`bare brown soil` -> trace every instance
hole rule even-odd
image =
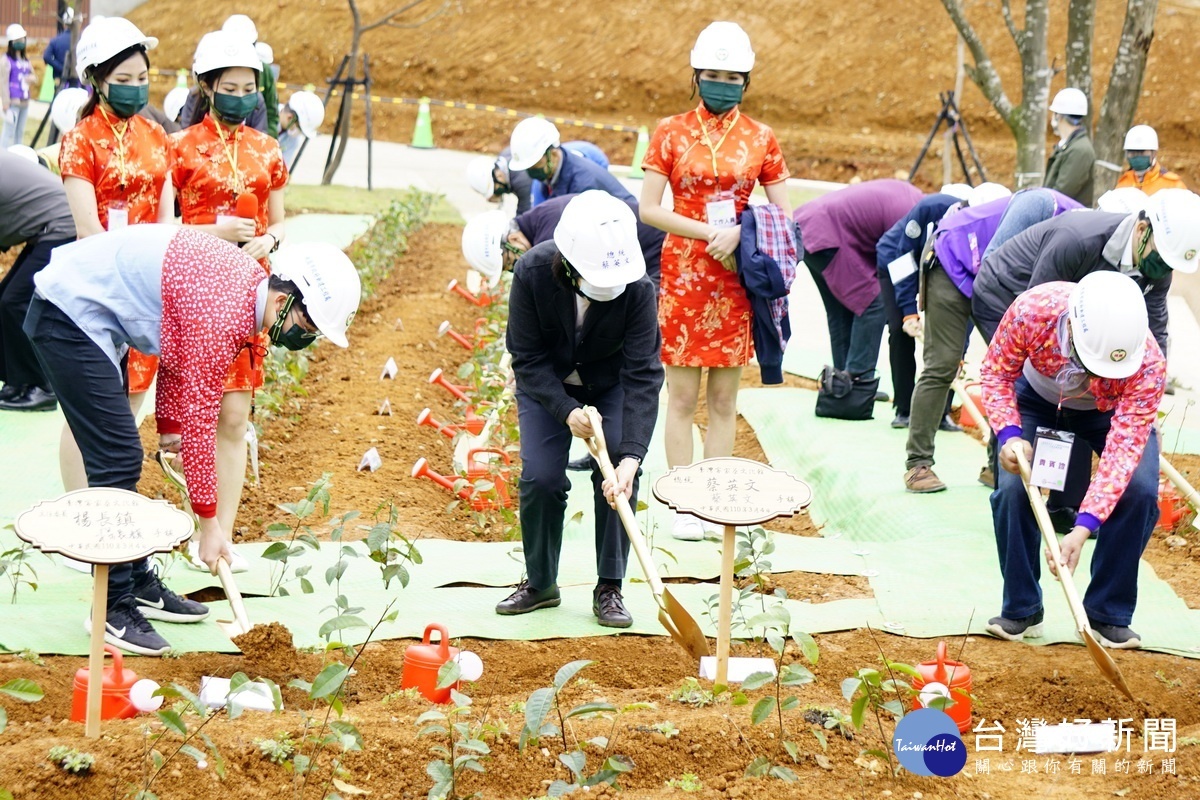
[[[520,3],[451,3],[447,12],[417,30],[383,27],[365,35],[378,95],[468,101],[597,122],[652,126],[657,119],[690,107],[688,52],[697,33],[711,20],[731,18],[728,4],[712,0],[645,2],[615,0],[593,14],[549,0],[530,0]],[[750,33],[758,59],[744,110],[775,128],[794,176],[816,178],[889,177],[911,165],[939,110],[937,92],[953,88],[956,31],[938,0],[827,2],[820,0],[764,0],[732,14]],[[1159,130],[1163,161],[1190,179],[1200,173],[1200,135],[1195,124],[1200,88],[1185,77],[1195,72],[1198,53],[1194,29],[1199,11],[1189,2],[1162,2],[1137,118]],[[349,48],[351,27],[346,4],[332,0],[278,0],[254,13],[261,39],[272,43],[285,84],[325,83]],[[151,0],[129,17],[162,40],[153,63],[166,69],[188,65],[201,32],[218,27],[228,14],[246,10],[235,0]],[[441,146],[494,152],[506,141],[514,119],[486,111],[433,109],[435,140]],[[961,106],[985,165],[994,177],[1010,182],[1015,151],[1008,129],[968,79]],[[968,8],[1011,97],[1020,101],[1019,62],[1004,26],[998,0],[981,0]],[[1097,3],[1094,65],[1097,96],[1101,96],[1120,33],[1125,3]],[[376,135],[395,141],[410,141],[417,108],[408,105],[377,107]],[[595,140],[621,163],[628,163],[634,142],[632,135],[577,129],[564,135]],[[1051,58],[1060,70],[1065,63],[1066,5],[1055,3],[1049,39]],[[400,5],[386,0],[360,0],[364,22]],[[940,158],[922,172],[922,184],[940,183]],[[414,21],[440,4],[429,0],[407,18]]]

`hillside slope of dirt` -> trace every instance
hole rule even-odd
[[[379,28],[364,37],[378,94],[479,102],[606,123],[653,125],[656,118],[690,108],[688,53],[697,33],[711,20],[729,16],[730,5],[712,0],[617,0],[588,7],[543,0],[506,3],[460,0],[420,29]],[[937,92],[953,87],[955,31],[939,0],[853,0],[837,4],[819,0],[764,0],[739,6],[734,17],[748,30],[758,55],[746,112],[776,127],[794,175],[840,179],[887,175],[910,166],[938,111]],[[1155,124],[1161,135],[1164,161],[1200,183],[1200,133],[1193,127],[1200,87],[1188,77],[1195,72],[1199,47],[1194,34],[1200,11],[1177,0],[1163,0],[1137,120]],[[272,44],[286,83],[324,82],[349,48],[351,26],[348,8],[342,0],[276,0],[253,13],[262,39]],[[239,0],[151,0],[129,16],[163,41],[154,55],[156,67],[187,66],[198,37],[247,5]],[[486,112],[434,108],[434,131],[439,145],[491,151],[506,141],[513,119]],[[1006,127],[969,80],[961,106],[988,168],[1003,181],[1011,178],[1014,148]],[[999,0],[974,0],[968,7],[1014,100],[1019,99],[1019,63],[1001,16]],[[1102,92],[1119,36],[1126,3],[1108,0],[1097,4],[1094,65],[1097,85]],[[377,133],[385,138],[408,141],[415,116],[414,106],[387,106],[378,115]],[[579,130],[575,135],[595,140],[621,160],[630,158],[631,135]],[[1058,68],[1065,64],[1065,3],[1055,3],[1049,50]],[[360,0],[364,22],[402,4],[395,0]],[[940,179],[940,168],[930,167],[925,178]],[[435,0],[411,12],[438,7]]]

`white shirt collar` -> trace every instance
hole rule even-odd
[[[256,304],[255,309],[256,331],[261,330],[264,322],[268,293],[268,287],[269,281],[265,279],[258,284],[256,291]]]

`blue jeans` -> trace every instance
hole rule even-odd
[[[860,315],[856,315],[833,295],[825,281],[822,274],[837,249],[829,249],[812,253],[804,253],[804,260],[816,284],[826,310],[834,367],[848,372],[855,377],[873,378],[878,361],[883,331],[887,321],[887,312],[881,290]]]
[[[519,483],[519,514],[526,571],[529,583],[536,589],[545,589],[557,582],[567,496],[570,485],[566,470],[572,439],[570,429],[548,412],[542,404],[518,388],[516,394],[522,467]],[[617,512],[610,507],[601,490],[603,478],[593,459],[592,478],[594,494],[596,563],[598,578],[618,581],[624,578],[630,545]],[[611,446],[621,441],[624,393],[619,385],[590,401],[603,417],[604,436],[615,468],[618,458]],[[635,478],[630,505],[635,508],[639,482]]]
[[[1114,510],[1098,531],[1091,564],[1091,582],[1082,602],[1089,619],[1096,623],[1119,626],[1130,626],[1136,604],[1138,564],[1159,516],[1158,501],[1159,444],[1156,432],[1151,432],[1141,459]],[[996,488],[991,497],[995,534],[1001,571],[1004,579],[1002,617],[1019,620],[1043,610],[1039,581],[1042,558],[1041,537],[1020,476],[1003,470],[996,470]],[[1101,454],[1111,425],[1112,412],[1061,410],[1035,393],[1022,377],[1016,384],[1017,402],[1022,422],[1022,438],[1032,442],[1038,426],[1073,432],[1077,436],[1073,448],[1086,447]]]
[[[23,144],[26,125],[29,109],[29,100],[13,102],[10,107],[9,114],[0,118],[0,125],[3,129],[0,139],[0,149],[6,149],[16,144]]]
[[[985,259],[997,248],[1013,237],[1036,224],[1051,218],[1058,205],[1054,197],[1047,189],[1034,188],[1022,190],[1013,195],[1002,215],[998,228],[983,254]]]

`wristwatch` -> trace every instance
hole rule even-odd
[[[280,245],[280,240],[273,234],[268,231],[264,235],[271,237],[274,243],[272,247],[268,252],[273,253],[279,249]]]

